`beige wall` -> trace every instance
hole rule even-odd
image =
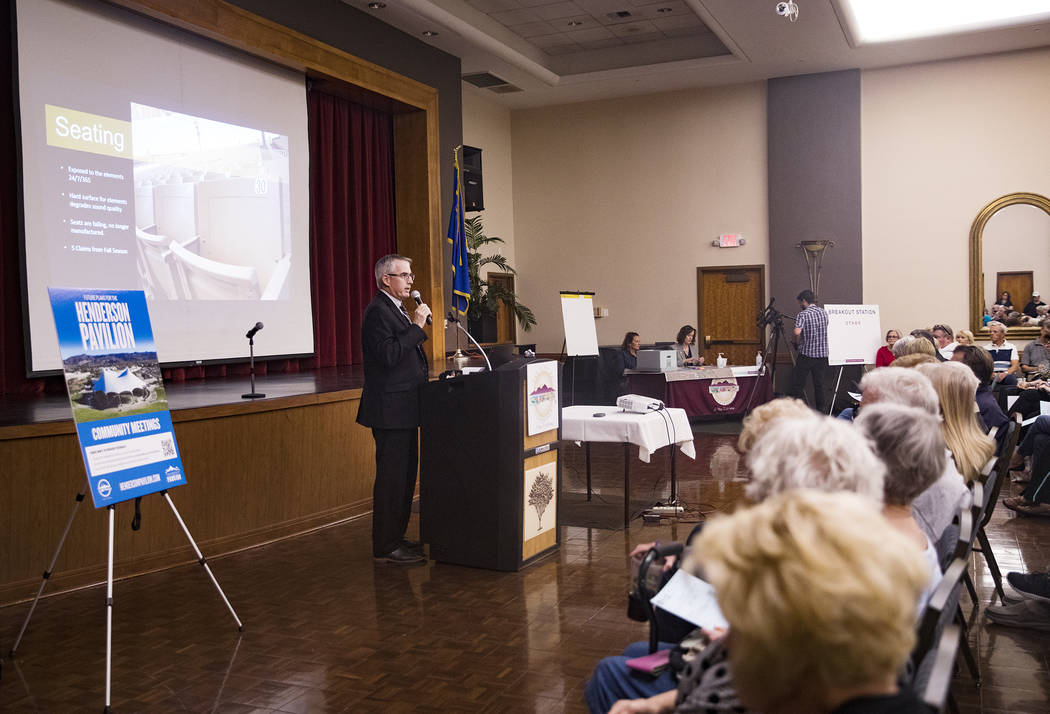
[[[716,89],[696,90],[519,111],[512,113],[514,226],[520,297],[536,312],[539,323],[530,336],[519,333],[519,341],[536,340],[540,351],[558,351],[563,338],[558,290],[595,290],[596,304],[610,309],[610,316],[596,321],[599,344],[618,344],[627,330],[639,331],[644,341],[672,340],[681,324],[697,324],[696,267],[768,263],[768,241],[765,84],[758,83]],[[714,249],[709,242],[726,232],[743,233],[748,245],[734,249]]]
[[[463,106],[463,143],[482,150],[484,206],[484,211],[466,214],[468,218],[481,215],[486,235],[501,237],[506,243],[487,253],[499,252],[507,258],[512,267],[517,268],[515,257],[513,184],[512,171],[511,110],[481,95],[480,90],[464,83],[462,96]]]
[[[1020,191],[1050,195],[1050,141],[1046,141],[1050,102],[1050,49],[1032,51],[862,73],[862,140],[864,300],[881,305],[882,326],[907,330],[941,321],[957,328],[968,325],[968,234],[976,214],[997,196]]]

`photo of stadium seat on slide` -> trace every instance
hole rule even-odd
[[[133,103],[131,109],[134,161],[136,231],[138,250],[138,271],[142,288],[152,300],[280,300],[287,296],[287,279],[291,264],[288,137]]]

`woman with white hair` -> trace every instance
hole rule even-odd
[[[867,497],[878,504],[882,502],[886,468],[872,450],[872,446],[865,435],[844,421],[826,417],[805,419],[782,419],[773,423],[749,452],[747,462],[753,478],[746,488],[746,495],[755,502],[794,488],[808,488],[826,491],[850,491]]]
[[[920,614],[933,590],[940,581],[941,569],[938,555],[934,544],[919,524],[912,509],[913,501],[937,481],[943,473],[946,459],[944,443],[937,416],[918,408],[889,403],[867,406],[855,422],[874,444],[876,452],[886,466],[883,497],[883,515],[923,553],[930,575],[930,584],[923,593],[919,605]]]

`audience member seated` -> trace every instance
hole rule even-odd
[[[902,368],[913,368],[920,364],[928,363],[932,363],[936,364],[939,360],[933,356],[922,353],[910,353],[896,359],[892,366]]]
[[[986,612],[988,619],[997,624],[1024,628],[1030,630],[1050,631],[1050,575],[1046,571],[1033,573],[1009,572],[1006,578],[1017,595],[1005,595],[1003,606],[989,606]]]
[[[696,331],[691,325],[684,325],[678,332],[676,339],[676,345],[677,363],[679,367],[701,365],[704,363],[704,358],[696,353],[695,343]]]
[[[1018,351],[1016,346],[1006,340],[1007,326],[997,321],[988,322],[988,327],[991,340],[985,347],[991,354],[993,359],[994,383],[999,386],[1015,386],[1017,381],[1017,375],[1020,371]]]
[[[991,355],[987,350],[975,346],[961,345],[953,351],[953,361],[961,362],[971,369],[978,381],[978,385],[975,396],[980,419],[987,434],[993,427],[997,429],[996,437],[998,442],[997,454],[1006,438],[1008,417],[1000,407],[991,389],[993,366]]]
[[[1039,337],[1026,346],[1021,354],[1020,365],[1021,373],[1028,379],[1050,379],[1050,324],[1044,324],[1041,328]]]
[[[945,324],[937,324],[932,327],[931,332],[936,344],[939,354],[943,361],[950,360],[954,349],[958,344],[955,340],[954,333],[951,327]]]
[[[939,361],[944,361],[938,349],[938,344],[931,331],[921,328],[911,330],[910,336],[927,340],[934,348],[933,356]]]
[[[778,399],[779,405],[767,404],[755,410],[760,416],[747,427],[759,437],[747,459],[754,478],[746,493],[754,500],[760,500],[786,490],[802,487],[831,491],[850,491],[863,495],[874,503],[881,503],[886,469],[873,452],[867,439],[852,426],[815,414],[796,399]],[[662,688],[673,689],[677,672],[655,678],[630,670],[626,664],[627,659],[648,654],[648,643],[640,642],[628,646],[621,656],[602,658],[584,691],[591,712],[618,711],[612,703],[621,700],[647,701]],[[664,642],[662,648],[675,646]]]
[[[741,432],[738,438],[737,447],[741,454],[747,454],[756,442],[777,419],[784,418],[799,419],[820,416],[802,401],[792,397],[781,397],[756,407],[743,419]]]
[[[1032,293],[1031,300],[1026,304],[1022,312],[1029,317],[1034,318],[1038,316],[1037,307],[1047,305],[1041,299],[1039,292],[1036,291]]]
[[[1003,291],[994,304],[1002,306],[1005,310],[1010,311],[1014,309],[1011,296],[1008,291]]]
[[[1027,318],[1021,313],[1014,311],[1006,314],[1006,316],[1001,320],[1006,327],[1014,327],[1022,325]]]
[[[917,522],[932,542],[937,542],[945,530],[962,508],[971,506],[972,494],[955,465],[945,444],[945,457],[944,468],[939,478],[912,500],[912,512]],[[870,371],[861,381],[864,408],[878,404],[893,404],[914,407],[934,416],[940,416],[940,406],[937,394],[928,378],[916,370],[894,368]]]
[[[977,414],[976,395],[978,380],[973,371],[964,364],[954,361],[938,364],[921,364],[916,369],[930,380],[938,396],[942,419],[942,433],[959,471],[968,482],[977,479],[984,465],[995,454],[996,442],[984,433]]]
[[[889,329],[885,335],[886,344],[878,349],[875,360],[875,366],[880,367],[887,366],[892,363],[895,358],[892,349],[893,345],[900,339],[900,332],[895,329]]]
[[[967,329],[958,330],[955,335],[956,340],[959,345],[975,345],[976,343],[973,332]]]
[[[1050,517],[1050,415],[1037,416],[1035,421],[1029,428],[1010,465],[1012,471],[1023,466],[1025,457],[1031,457],[1031,466],[1021,473],[1027,476],[1027,485],[1021,495],[1004,499],[1003,504],[1011,510],[1026,515],[1045,517]],[[1026,478],[1020,478],[1016,482],[1024,482]]]
[[[911,335],[907,335],[896,341],[892,348],[892,352],[897,359],[909,354],[926,354],[934,358],[937,352],[933,341]]]
[[[930,583],[920,599],[917,617],[921,615],[933,590],[941,580],[941,563],[933,541],[920,525],[913,511],[913,501],[935,483],[943,474],[946,461],[945,446],[937,416],[920,408],[889,403],[867,405],[855,423],[874,444],[876,454],[886,466],[883,500],[883,514],[891,524],[914,543],[923,554],[930,572]]]
[[[730,516],[712,520],[700,535],[686,565],[714,586],[721,609],[730,625],[725,666],[686,668],[676,693],[666,694],[650,708],[621,711],[709,711],[712,699],[726,688],[725,678],[732,669],[732,684],[743,707],[763,713],[810,712],[843,714],[860,712],[908,714],[925,710],[911,692],[898,690],[897,677],[915,642],[915,609],[920,592],[927,586],[928,570],[917,550],[877,512],[870,501],[845,492],[831,494],[796,490]]]

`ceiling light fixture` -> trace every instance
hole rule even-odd
[[[661,13],[666,13],[673,12],[673,8],[669,7],[659,7],[661,8],[657,8],[656,12]]]
[[[1008,2],[988,2],[984,0],[923,0],[919,3],[908,0],[837,0],[838,8],[842,10],[854,40],[858,45],[978,31],[1050,21],[1050,0],[1012,0]]]
[[[375,10],[384,9],[386,6],[386,4],[382,2],[369,2],[367,6],[370,9]]]
[[[438,31],[426,30],[421,33],[424,37],[434,37],[439,35]]]
[[[799,13],[799,7],[793,0],[789,0],[786,2],[780,2],[776,4],[775,9],[776,13],[783,17],[787,17],[792,22],[798,21]]]
[[[580,26],[584,23],[583,22],[578,20],[571,20],[567,22],[567,26],[572,27],[576,27]]]

